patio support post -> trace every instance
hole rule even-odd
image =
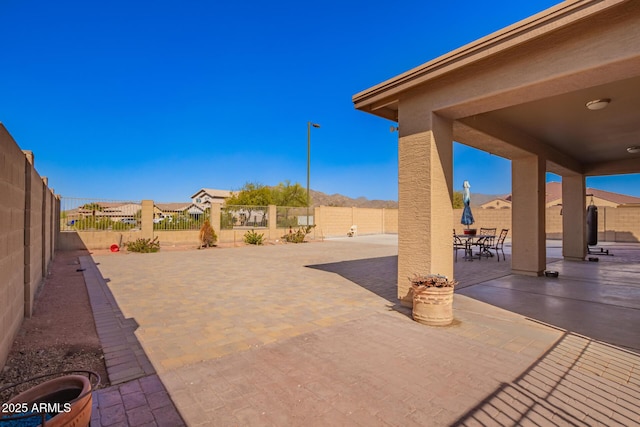
[[[534,155],[512,159],[512,271],[517,274],[536,276],[541,275],[546,267],[546,254],[545,203],[546,199],[545,184],[546,160],[540,157]]]
[[[578,174],[562,177],[562,222],[563,226],[562,243],[564,260],[583,261],[586,256],[586,203],[585,199],[586,187],[585,179],[584,175]]]
[[[210,223],[212,227],[218,236],[219,240],[221,237],[221,209],[222,203],[211,203],[210,208]]]
[[[399,214],[398,237],[398,296],[402,305],[411,307],[413,303],[408,278],[415,274],[440,274],[453,279],[453,264],[451,231],[453,211],[452,204],[452,188],[453,166],[452,158],[453,130],[452,121],[428,111],[414,111],[409,104],[406,109],[401,109],[399,145]]]
[[[269,237],[270,240],[276,240],[280,238],[277,231],[277,205],[268,205],[267,218]]]
[[[141,225],[141,237],[151,239],[154,235],[153,225],[154,213],[154,200],[142,200]]]

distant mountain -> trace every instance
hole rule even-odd
[[[393,200],[370,200],[364,197],[352,198],[339,194],[335,194],[329,195],[325,193],[313,190],[310,190],[310,195],[314,206],[356,207],[365,208],[398,208],[398,202]],[[497,198],[503,198],[507,195],[492,195],[471,193],[471,206],[479,206]]]
[[[313,190],[310,190],[311,199],[314,206],[324,206],[347,207],[374,208],[398,208],[398,202],[391,200],[370,200],[364,197],[360,197],[355,199],[339,194],[329,195],[325,193]]]

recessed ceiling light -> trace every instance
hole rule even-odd
[[[640,153],[640,146],[631,146],[633,147],[628,147],[627,150],[629,153],[634,154]]]
[[[592,100],[586,103],[586,107],[590,110],[599,110],[603,109],[608,106],[608,105],[611,101],[611,99],[605,98],[601,99],[598,99]]]

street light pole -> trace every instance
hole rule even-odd
[[[310,143],[311,127],[320,128],[320,124],[309,122],[308,123],[307,154],[307,186],[306,190],[307,202],[307,226],[311,225],[310,224],[309,217],[310,192]]]

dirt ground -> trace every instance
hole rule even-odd
[[[37,295],[32,317],[24,319],[22,326],[14,342],[7,361],[0,375],[0,388],[40,375],[72,370],[90,370],[100,374],[101,382],[98,388],[108,386],[108,378],[104,363],[104,357],[93,319],[93,315],[79,262],[79,256],[88,255],[88,251],[56,252],[46,278]],[[6,392],[4,397],[0,395],[0,401],[6,401]]]

